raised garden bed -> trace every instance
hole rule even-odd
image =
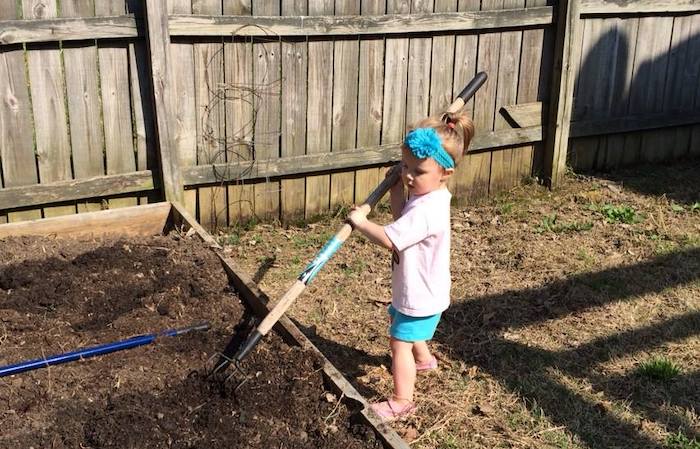
[[[208,320],[211,330],[161,338],[149,345],[86,360],[49,367],[1,378],[0,447],[182,448],[295,447],[355,448],[380,447],[385,436],[358,418],[362,402],[345,400],[345,393],[329,382],[329,364],[311,345],[288,344],[277,335],[270,335],[244,363],[251,377],[239,390],[204,378],[206,364],[226,343],[245,308],[230,286],[220,259],[196,234],[172,225],[172,215],[162,206],[153,206],[132,222],[141,227],[137,231],[124,212],[115,211],[100,229],[113,231],[95,236],[96,224],[72,225],[74,237],[57,238],[68,231],[59,218],[48,222],[55,235],[10,237],[6,234],[40,233],[37,223],[0,229],[0,365],[45,356]],[[171,220],[145,218],[159,207]],[[161,226],[168,234],[144,236]]]

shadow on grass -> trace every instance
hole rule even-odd
[[[634,374],[617,378],[600,372],[597,365],[613,357],[655,348],[672,341],[680,340],[700,333],[700,312],[689,313],[673,319],[599,339],[561,351],[549,351],[505,339],[501,334],[505,331],[572,315],[612,303],[635,300],[642,295],[651,294],[695,282],[700,278],[700,247],[662,256],[643,263],[578,275],[534,289],[514,291],[472,299],[467,298],[447,310],[435,339],[449,348],[453,357],[478,366],[529,402],[538,404],[553,423],[564,426],[588,446],[594,448],[615,447],[658,448],[658,443],[645,436],[640,430],[643,423],[620,418],[616,412],[607,409],[604,403],[569,389],[562,381],[562,377],[587,379],[595,390],[610,398],[622,399],[635,412],[666,425],[671,431],[679,428],[688,436],[697,435],[686,418],[669,412],[663,404],[670,404],[691,410],[694,404],[700,403],[700,390],[697,386],[697,372],[674,382],[675,387],[646,387],[645,392],[653,391],[653,398],[643,391],[634,390],[641,384],[633,381]]]

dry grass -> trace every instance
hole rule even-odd
[[[700,236],[700,163],[687,163],[675,167],[627,172],[610,179],[572,177],[555,193],[536,186],[525,186],[480,204],[453,209],[453,303],[442,320],[432,346],[441,364],[439,372],[420,377],[417,387],[418,415],[396,428],[417,448],[525,447],[550,448],[697,448],[700,430]],[[390,297],[390,255],[360,236],[353,236],[328,264],[291,310],[291,316],[368,399],[379,399],[391,392],[385,306]],[[273,298],[280,296],[341,222],[340,214],[330,214],[316,223],[298,227],[260,225],[222,235],[222,241],[236,243],[227,248]],[[674,378],[662,381],[639,374],[638,365],[662,357],[681,368]],[[374,219],[386,223],[391,219],[385,208]]]

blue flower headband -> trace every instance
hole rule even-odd
[[[441,143],[439,136],[434,128],[429,127],[427,128],[418,128],[411,131],[407,134],[404,143],[415,157],[419,159],[424,159],[429,157],[433,159],[441,166],[446,169],[450,169],[455,167],[454,161],[450,155],[446,152]]]

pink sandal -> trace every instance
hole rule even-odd
[[[409,402],[402,404],[390,398],[389,400],[377,403],[371,404],[370,407],[383,421],[388,422],[406,418],[414,413],[416,409],[414,402]]]
[[[438,365],[437,359],[433,356],[432,359],[426,362],[420,363],[416,363],[416,371],[419,372],[431,371],[432,370],[437,369]]]

